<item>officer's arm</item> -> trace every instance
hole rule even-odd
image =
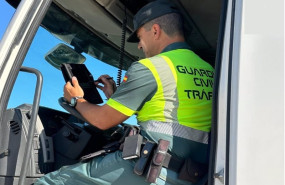
[[[106,104],[102,106],[92,104],[83,99],[79,99],[77,103],[76,108],[85,119],[90,123],[96,127],[103,130],[113,127],[121,123],[130,117],[128,116],[127,116]]]
[[[109,128],[113,127],[121,123],[127,119],[129,117],[121,113],[108,105],[99,106],[99,105],[89,103],[84,99],[78,99],[77,102],[76,107],[75,107],[84,118],[91,124],[100,129],[105,130]],[[76,77],[72,77],[72,86],[70,82],[69,83],[68,81],[64,87],[64,97],[69,103],[71,99],[73,97],[74,97],[78,96],[83,97],[84,94],[82,88],[80,87]]]

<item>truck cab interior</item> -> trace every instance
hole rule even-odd
[[[3,114],[2,120],[3,124],[0,128],[0,184],[18,184],[20,178],[24,178],[24,184],[32,184],[36,179],[49,172],[56,170],[65,165],[77,163],[80,157],[87,154],[98,150],[106,144],[117,140],[122,136],[125,123],[115,128],[103,131],[91,126],[82,118],[64,106],[62,102],[56,99],[60,99],[64,83],[63,79],[58,89],[53,90],[59,92],[45,95],[44,92],[47,87],[46,79],[62,78],[61,72],[57,67],[61,64],[43,59],[48,55],[46,50],[44,54],[39,54],[40,61],[33,56],[34,64],[29,67],[38,69],[45,76],[45,72],[37,68],[39,65],[53,67],[53,74],[42,79],[44,87],[43,87],[41,99],[55,97],[55,104],[61,104],[62,109],[55,108],[38,102],[39,106],[35,121],[35,130],[33,135],[29,135],[34,103],[20,102],[7,107]],[[114,75],[119,85],[123,71],[127,70],[131,63],[145,57],[141,51],[137,49],[137,44],[125,42],[133,29],[132,18],[138,10],[153,0],[138,0],[134,1],[128,0],[53,0],[40,24],[39,30],[45,30],[47,34],[56,39],[58,43],[63,43],[71,48],[76,52],[92,59],[116,68],[118,72]],[[171,0],[183,15],[186,40],[194,52],[214,67],[219,56],[219,38],[222,33],[224,20],[221,18],[224,12],[221,0],[206,1],[186,0]],[[16,9],[26,2],[7,0],[8,3]],[[31,150],[29,151],[30,159],[25,159],[27,143],[32,140]],[[25,60],[29,57],[30,52],[37,53],[40,48],[36,50],[29,50]],[[97,69],[101,74],[109,72],[102,69]],[[20,73],[31,70],[22,68]],[[37,33],[34,39],[42,39]],[[29,61],[22,61],[24,67]],[[29,161],[26,165],[22,165],[25,160]],[[42,85],[35,85],[36,90]],[[214,139],[214,133],[212,133],[212,142]],[[16,83],[16,78],[11,83]],[[26,173],[22,174],[23,168]],[[34,92],[32,96],[37,96]],[[30,48],[34,47],[32,43]],[[41,43],[45,45],[49,43]]]

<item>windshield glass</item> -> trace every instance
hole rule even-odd
[[[107,74],[113,77],[116,82],[118,70],[113,61],[118,61],[114,58],[116,50],[109,46],[105,49],[101,42],[97,40],[96,36],[90,32],[80,24],[74,22],[76,21],[70,18],[68,22],[72,25],[78,26],[73,33],[68,33],[57,26],[62,24],[53,24],[53,30],[62,30],[56,34],[48,31],[42,27],[39,28],[29,49],[24,61],[23,66],[34,68],[40,71],[43,76],[43,87],[40,102],[40,106],[46,107],[66,112],[58,103],[58,99],[63,96],[63,87],[65,83],[62,72],[51,65],[44,59],[45,55],[55,46],[60,43],[63,43],[62,38],[71,48],[75,47],[69,44],[67,38],[74,38],[71,40],[76,40],[77,46],[82,46],[81,41],[87,43],[85,48],[82,50],[88,49],[88,54],[82,53],[86,58],[85,65],[93,76],[95,80],[102,74]],[[20,72],[17,79],[9,100],[8,108],[13,108],[23,104],[33,104],[36,82],[36,76],[30,73]],[[135,124],[136,122],[134,117],[132,117],[125,123]],[[104,101],[103,105],[106,101],[106,96],[99,90],[100,95]],[[101,56],[100,59],[104,59],[109,62],[105,63],[93,57]],[[96,42],[98,42],[98,46],[103,47],[102,51],[95,48]],[[53,17],[64,17],[68,15],[61,14]],[[50,9],[54,10],[54,4]],[[113,65],[109,65],[110,60]],[[126,71],[123,70],[123,76]],[[43,21],[47,21],[46,17]],[[52,15],[47,14],[48,17]]]
[[[102,39],[102,33],[97,32],[93,28],[92,32],[88,29],[76,21],[70,16],[54,4],[51,5],[43,21],[42,22],[42,26],[53,34],[60,39],[73,46],[75,50],[81,53],[82,52],[86,53],[92,56],[113,66],[118,67],[120,66],[119,62],[120,50],[117,46],[106,41]],[[122,68],[126,70],[136,58],[128,54],[124,57]]]

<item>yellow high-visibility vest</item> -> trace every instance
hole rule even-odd
[[[141,123],[153,120],[164,122],[176,122],[179,124],[195,129],[208,132],[210,131],[211,123],[211,111],[212,103],[213,83],[214,71],[211,65],[205,62],[192,51],[185,49],[176,49],[156,56],[138,61],[148,68],[152,72],[157,84],[157,90],[151,100],[146,102],[141,110],[137,112],[137,120]]]

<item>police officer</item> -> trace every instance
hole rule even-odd
[[[165,1],[155,1],[143,7],[134,17],[134,32],[128,37],[128,42],[138,42],[138,48],[143,50],[146,58],[132,64],[125,76],[122,83],[114,93],[113,86],[115,82],[108,80],[108,75],[101,75],[102,86],[97,83],[98,87],[102,90],[109,99],[106,104],[102,106],[91,104],[82,98],[83,92],[76,78],[72,79],[73,86],[68,82],[64,88],[64,96],[67,101],[73,101],[75,107],[85,119],[95,126],[103,130],[116,126],[135,114],[142,129],[141,134],[146,138],[157,143],[161,139],[170,141],[168,153],[180,159],[190,159],[201,164],[207,164],[207,156],[208,134],[210,130],[212,96],[213,68],[194,53],[185,42],[181,17],[175,7]],[[133,173],[133,169],[137,160],[123,160],[121,151],[117,151],[104,156],[99,156],[86,163],[79,163],[68,167],[64,167],[41,178],[36,184],[115,184],[128,185],[151,184],[146,181],[144,176],[139,176]],[[154,184],[195,184],[178,178],[179,171],[172,170],[163,166]]]

